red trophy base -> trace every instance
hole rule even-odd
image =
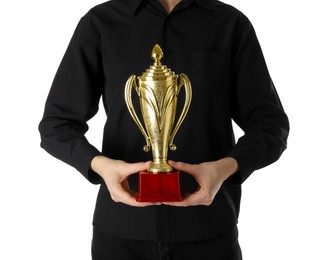
[[[139,202],[169,202],[182,201],[183,199],[180,188],[180,171],[175,171],[168,173],[160,173],[156,174],[150,173],[146,171],[139,172],[139,193],[136,199]]]

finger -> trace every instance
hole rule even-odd
[[[194,193],[185,197],[183,201],[175,202],[164,202],[165,205],[175,206],[182,207],[195,206],[200,205],[200,200],[199,196],[195,193]]]
[[[169,160],[168,163],[173,167],[178,170],[185,172],[192,175],[196,175],[197,173],[197,166],[195,165],[182,162],[177,162]]]
[[[161,205],[161,203],[150,203],[152,202],[144,203],[140,203],[135,200],[138,195],[139,194],[133,191],[132,191],[129,185],[129,183],[127,179],[125,179],[125,180],[121,182],[122,190],[123,194],[125,194],[125,197],[121,199],[117,199],[121,202],[132,206],[136,206],[141,207],[153,205]],[[125,191],[126,193],[126,194],[124,193]],[[121,196],[120,194],[119,196]]]
[[[124,174],[126,177],[133,174],[138,173],[138,172],[146,170],[149,166],[147,161],[147,163],[141,162],[137,162],[139,163],[127,163],[124,168]]]
[[[150,166],[150,165],[154,162],[150,161],[149,161],[145,162],[145,163],[148,169]]]
[[[186,207],[190,206],[207,205],[211,205],[206,200],[206,196],[203,194],[205,193],[200,190],[198,191],[190,194],[186,194],[184,197],[184,200],[179,202],[168,202],[164,203],[164,204],[172,206]]]
[[[120,189],[122,190],[115,191],[114,196],[112,196],[112,199],[116,202],[120,202],[131,206],[142,207],[150,206],[155,205],[161,205],[161,203],[147,202],[137,202],[136,199],[136,194],[132,195],[128,192],[126,190]]]
[[[136,198],[138,194],[139,193],[137,193],[132,190],[131,189],[129,185],[128,179],[125,179],[125,180],[121,182],[121,187],[122,185],[123,189],[130,193],[132,197]]]

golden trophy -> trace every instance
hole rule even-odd
[[[176,146],[173,142],[175,136],[188,111],[190,105],[192,94],[191,85],[188,77],[184,74],[177,75],[160,62],[163,56],[162,48],[156,44],[153,49],[151,55],[155,63],[140,76],[131,75],[126,83],[125,90],[125,99],[129,112],[145,138],[146,144],[143,149],[146,153],[152,150],[153,158],[153,164],[145,171],[139,173],[139,193],[136,201],[156,202],[181,201],[183,198],[180,187],[180,172],[173,169],[167,162],[168,146],[171,151],[176,151]],[[177,100],[180,90],[184,86],[185,90],[185,100],[183,109],[176,124],[175,123]],[[137,115],[132,102],[132,87],[134,87],[139,98],[140,105],[144,126],[142,124]]]

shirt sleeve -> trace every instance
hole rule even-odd
[[[79,171],[92,183],[102,183],[102,178],[90,169],[90,163],[93,158],[101,153],[87,141],[85,134],[88,129],[87,121],[97,113],[99,100],[102,92],[103,78],[103,72],[101,58],[101,50],[99,34],[88,15],[86,15],[80,20],[57,72],[51,87],[46,103],[43,117],[39,125],[39,129],[41,136],[41,147],[55,157],[74,167]]]
[[[246,17],[242,15],[241,20],[237,28],[233,52],[232,73],[232,118],[245,133],[229,153],[228,156],[236,159],[238,163],[240,171],[231,176],[226,183],[235,184],[242,184],[250,175],[254,171],[275,162],[286,148],[289,129],[289,122],[287,116],[284,111],[278,95],[271,79],[258,41],[253,27]]]

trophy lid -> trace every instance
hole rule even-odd
[[[178,76],[173,72],[169,69],[168,69],[166,65],[162,65],[160,60],[161,60],[163,56],[163,52],[161,48],[158,44],[156,44],[153,49],[151,55],[154,61],[154,64],[149,67],[142,75],[137,78],[143,81],[160,81],[170,79],[176,79]]]

